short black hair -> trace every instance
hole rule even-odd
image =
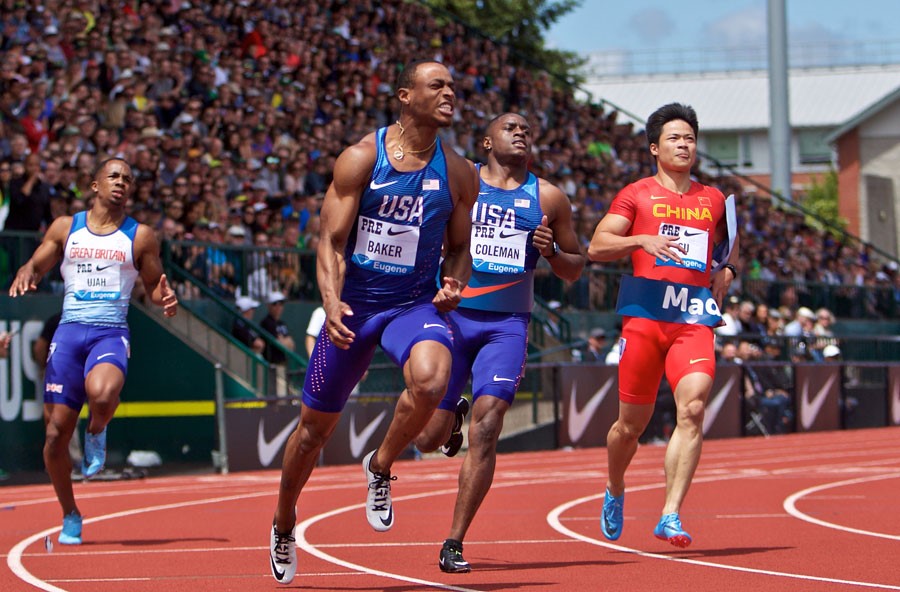
[[[98,179],[98,178],[105,168],[107,164],[116,161],[120,161],[130,168],[131,167],[130,163],[123,158],[117,157],[112,157],[102,161],[96,168],[93,175],[94,180]]]
[[[413,88],[415,80],[415,76],[419,65],[434,63],[440,63],[433,59],[416,59],[406,64],[405,66],[398,76],[397,85],[397,91],[401,88],[405,88],[409,89]]]
[[[512,111],[508,111],[500,114],[491,119],[485,129],[484,136],[491,135],[491,131],[494,126],[502,119],[506,117],[511,115],[520,117],[524,120],[526,124],[531,125],[527,117],[521,113],[516,112]]]
[[[696,113],[692,107],[678,103],[670,103],[659,108],[651,114],[647,121],[645,129],[649,145],[658,144],[662,129],[666,123],[676,120],[682,120],[688,123],[691,127],[696,137],[699,133],[699,127]]]

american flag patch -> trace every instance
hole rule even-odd
[[[711,207],[711,201],[710,197],[698,196],[698,201],[701,206]]]
[[[530,200],[526,199],[515,199],[514,202],[514,207],[529,208],[530,206]]]
[[[437,179],[427,179],[423,180],[422,187],[422,191],[435,190],[440,190],[440,181]]]

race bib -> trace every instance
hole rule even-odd
[[[529,231],[498,227],[480,224],[473,224],[470,249],[473,261],[473,269],[480,272],[500,274],[519,274],[525,271],[526,248]]]
[[[373,218],[360,216],[357,225],[357,238],[352,260],[359,267],[390,275],[406,275],[413,272],[416,259],[420,233],[420,227],[396,224]]]
[[[659,234],[668,238],[677,237],[680,246],[684,248],[685,253],[679,253],[682,260],[681,264],[671,259],[667,261],[657,257],[655,262],[656,266],[669,266],[685,268],[702,272],[706,271],[708,254],[709,235],[707,231],[688,226],[668,223],[662,223],[659,230]]]
[[[80,301],[117,300],[121,294],[121,263],[109,261],[101,261],[99,262],[85,262],[76,264],[76,273],[74,283],[74,297]]]

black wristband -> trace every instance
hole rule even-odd
[[[723,269],[727,269],[730,270],[733,276],[733,279],[735,279],[739,276],[734,265],[729,263],[727,263],[723,265]]]
[[[553,249],[552,253],[548,256],[545,256],[546,260],[554,257],[559,253],[560,249],[557,243],[554,241],[552,245]]]

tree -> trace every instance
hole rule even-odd
[[[814,177],[802,202],[803,209],[807,213],[806,220],[809,225],[819,230],[831,230],[836,229],[847,230],[847,220],[839,216],[838,207],[838,176],[836,171],[830,170],[823,178]]]
[[[541,68],[570,85],[583,83],[583,76],[577,72],[587,61],[574,52],[546,48],[542,34],[562,17],[581,5],[582,0],[422,0],[425,5],[431,8],[436,18],[451,18],[509,48],[511,57],[519,65]]]

